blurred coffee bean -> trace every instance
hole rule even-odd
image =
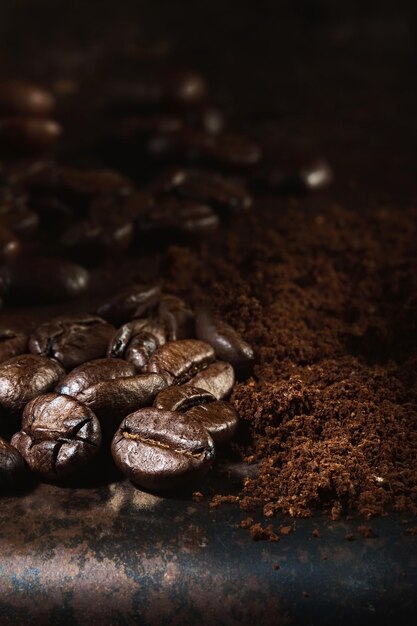
[[[30,234],[35,230],[36,230],[39,224],[39,217],[37,213],[28,209],[20,209],[18,210],[14,210],[0,214],[0,229],[3,228],[8,229],[14,233],[23,236]]]
[[[113,140],[124,145],[130,145],[141,146],[151,136],[161,133],[167,133],[176,132],[184,128],[184,121],[178,116],[163,114],[153,114],[151,113],[147,115],[127,117],[115,124],[111,131]]]
[[[35,83],[23,80],[5,80],[0,82],[0,116],[18,115],[29,116],[48,116],[53,110],[55,106],[55,99],[52,93],[40,85]]]
[[[108,343],[114,332],[115,328],[100,317],[87,315],[83,316],[73,315],[57,317],[40,325],[31,335],[29,341],[29,349],[32,354],[38,354],[56,359],[60,363],[67,369],[71,369],[90,360],[100,358],[106,355]]]
[[[57,184],[60,186],[80,195],[87,196],[105,195],[115,193],[121,193],[126,194],[133,188],[133,184],[131,180],[121,173],[112,169],[89,169],[85,170],[65,167],[60,167],[57,172]]]
[[[77,396],[78,400],[93,410],[100,420],[105,438],[111,438],[114,434],[123,418],[133,411],[145,406],[150,406],[158,393],[167,386],[165,379],[157,374],[148,373],[140,375],[119,378],[96,383],[81,391]]]
[[[125,253],[130,247],[133,240],[134,232],[133,222],[121,220],[113,216],[111,218],[101,222],[96,222],[85,220],[80,220],[68,228],[61,237],[61,241],[68,254],[74,259],[87,265],[101,261],[110,255],[115,256]]]
[[[186,386],[177,386],[169,387],[161,391],[156,397],[153,404],[154,407],[159,409],[171,411],[185,412],[195,406],[216,401],[216,398],[210,393],[203,389],[197,388],[188,385]]]
[[[89,361],[75,368],[61,380],[55,388],[56,393],[64,394],[69,396],[76,397],[79,393],[97,383],[124,377],[134,376],[136,373],[135,367],[124,360],[118,359],[103,358]]]
[[[143,215],[139,222],[141,231],[145,233],[153,233],[160,237],[178,238],[179,235],[187,235],[193,238],[211,233],[217,229],[219,225],[219,217],[210,206],[201,202],[186,199],[167,196],[163,196],[155,200],[155,204]]]
[[[0,364],[0,407],[8,412],[13,413],[19,412],[28,402],[37,396],[45,393],[54,388],[58,382],[65,374],[64,370],[57,361],[41,356],[30,354],[22,354],[24,355],[15,356]]]
[[[17,257],[20,253],[21,249],[21,245],[19,240],[15,236],[12,231],[6,228],[1,225],[1,218],[0,220],[0,262],[6,262],[11,260]]]
[[[185,415],[190,418],[194,419],[200,423],[209,433],[213,439],[214,443],[218,445],[223,445],[231,441],[236,432],[238,425],[238,414],[230,403],[221,400],[195,406],[186,411]]]
[[[251,207],[253,200],[243,184],[239,183],[234,180],[209,171],[176,168],[167,171],[152,182],[149,187],[155,194],[170,193],[175,193],[180,196],[194,200],[204,202],[211,206],[219,209],[238,210],[245,210]]]
[[[113,438],[111,449],[114,460],[119,469],[135,484],[146,489],[161,490],[181,486],[192,480],[199,479],[206,474],[214,459],[215,453],[213,440],[202,425],[182,414],[151,408],[147,408],[135,412],[125,418]]]
[[[188,339],[194,337],[194,313],[183,299],[170,295],[162,295],[158,309],[158,317],[165,328],[167,332],[168,340],[173,341],[183,339]]]
[[[221,400],[228,397],[232,391],[235,380],[233,367],[227,362],[216,361],[216,362],[210,365],[204,370],[198,373],[188,380],[185,384],[204,389],[216,397],[217,400]]]
[[[16,300],[41,304],[45,302],[59,302],[79,297],[86,291],[89,283],[89,273],[82,267],[73,263],[60,259],[37,257],[21,257],[12,263],[2,268],[0,273],[9,285],[9,295]]]
[[[166,340],[166,332],[164,327],[160,322],[150,319],[138,319],[121,326],[110,341],[107,354],[110,357],[123,358],[130,362],[136,367],[138,371],[145,371],[148,362],[150,357]]]
[[[11,329],[5,328],[0,328],[0,363],[1,363],[13,357],[27,352],[28,342],[28,336],[24,333]]]
[[[20,452],[31,470],[47,480],[59,480],[74,474],[88,463],[98,452],[101,442],[101,429],[98,419],[90,409],[74,399],[67,396],[50,393],[36,398],[27,405],[23,413],[21,430],[13,436],[12,443]]]
[[[220,360],[227,361],[238,371],[247,372],[254,362],[254,352],[250,345],[241,337],[237,331],[206,308],[201,307],[196,310],[195,326],[197,338],[207,342],[214,348],[216,357]]]
[[[16,448],[0,437],[0,493],[8,490],[20,485],[25,475],[25,466],[23,458],[20,453]]]
[[[89,214],[90,218],[93,223],[103,224],[110,223],[114,220],[124,223],[133,222],[139,218],[151,207],[154,201],[149,193],[136,191],[128,194],[108,194],[94,197],[92,201],[89,210]]]
[[[260,191],[298,194],[322,189],[330,184],[333,179],[333,172],[330,166],[325,160],[320,158],[303,161],[301,157],[293,157],[286,163],[268,163],[261,167],[250,181],[252,187]]]
[[[97,314],[116,326],[118,326],[136,317],[140,317],[156,306],[159,301],[161,294],[160,286],[154,285],[148,286],[141,284],[134,284],[124,289],[98,308]]]
[[[151,357],[147,367],[148,371],[158,373],[165,377],[169,385],[176,384],[181,384],[190,379],[203,370],[214,360],[214,351],[212,347],[202,341],[191,339],[172,341],[159,348]]]
[[[225,130],[225,117],[222,110],[212,105],[203,105],[202,107],[194,108],[186,112],[186,117],[185,117],[187,125],[202,131],[209,135],[219,135]],[[155,129],[155,132],[166,132],[162,129]]]
[[[29,154],[41,152],[56,144],[62,133],[62,128],[59,123],[52,119],[28,117],[27,118],[10,117],[6,118],[0,118],[0,151],[5,151],[14,155]]]

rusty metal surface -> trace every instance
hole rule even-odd
[[[197,503],[185,496],[163,499],[138,491],[127,482],[112,480],[107,484],[82,488],[62,488],[42,484],[22,495],[0,498],[0,624],[228,624],[320,625],[331,624],[411,624],[417,613],[417,538],[406,530],[417,526],[417,519],[403,525],[399,515],[372,520],[375,537],[365,538],[356,530],[361,521],[332,522],[321,516],[296,522],[296,530],[276,543],[255,542],[238,525],[244,514],[228,504],[213,510],[206,501]],[[122,17],[147,37],[171,37],[180,51],[192,50],[193,58],[208,74],[221,100],[230,91],[244,117],[251,113],[250,126],[280,145],[318,146],[335,166],[338,183],[327,198],[361,210],[364,198],[394,198],[400,204],[416,199],[415,152],[417,96],[415,88],[415,13],[388,3],[343,3],[298,1],[267,4],[264,12],[250,2],[183,2],[179,12],[176,3],[128,2],[116,8],[112,2],[87,3],[74,0],[66,10],[61,2],[21,0],[0,5],[0,70],[19,63],[19,55],[34,37],[44,49],[58,44],[67,51],[71,37],[85,41],[110,30]],[[42,76],[45,63],[59,68],[60,57],[38,53],[31,57],[33,76]],[[257,73],[256,89],[248,89],[248,71]],[[75,53],[68,63],[68,73],[80,60]],[[308,198],[299,203],[307,209],[318,200]],[[90,44],[87,60],[98,51]],[[321,537],[311,536],[315,527]],[[347,541],[348,532],[357,538]],[[40,318],[49,312],[38,310]]]

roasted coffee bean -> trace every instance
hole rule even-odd
[[[107,381],[124,377],[134,376],[136,374],[135,367],[124,360],[116,359],[103,358],[93,360],[82,364],[75,368],[61,380],[55,388],[56,393],[64,394],[75,398],[82,391],[102,381]]]
[[[98,316],[80,315],[73,315],[57,317],[40,325],[31,335],[29,341],[29,349],[31,353],[54,358],[67,369],[71,369],[85,362],[106,356],[107,347],[110,339],[114,333],[114,327]]]
[[[137,191],[126,195],[122,194],[109,194],[93,198],[89,210],[89,215],[92,222],[98,224],[103,224],[112,223],[116,217],[118,222],[133,222],[139,218],[153,205],[153,199],[151,195],[144,192]]]
[[[0,150],[6,151],[15,154],[29,154],[41,152],[53,146],[58,140],[62,133],[62,128],[59,123],[52,119],[28,117],[27,118],[10,117],[0,119]]]
[[[141,230],[146,233],[149,232],[155,233],[159,236],[169,236],[176,239],[180,235],[190,236],[194,238],[199,235],[205,235],[214,231],[219,227],[219,217],[210,206],[202,202],[181,198],[166,196],[156,199],[154,206],[151,206],[148,211],[144,212],[139,222]]]
[[[176,132],[184,128],[184,121],[178,116],[157,113],[140,116],[132,116],[125,118],[114,127],[112,131],[113,138],[117,141],[127,145],[141,145],[150,136],[161,133],[167,133]]]
[[[213,439],[214,443],[218,445],[223,445],[231,441],[236,432],[238,425],[238,417],[237,413],[231,404],[222,400],[196,406],[186,411],[185,416],[192,418],[199,422],[209,433]]]
[[[88,463],[97,453],[101,443],[101,429],[98,419],[90,409],[74,399],[64,395],[50,393],[36,398],[26,406],[23,414],[21,431],[12,436],[12,443],[22,455],[32,471],[38,473],[46,480],[59,480],[76,473]]]
[[[182,486],[192,480],[201,478],[209,469],[214,459],[215,453],[213,440],[202,425],[182,414],[150,408],[146,408],[133,413],[125,418],[114,436],[111,447],[114,460],[119,469],[135,484],[146,489],[161,490]]]
[[[1,270],[4,279],[9,285],[10,296],[17,300],[39,303],[63,301],[79,297],[86,291],[89,283],[89,273],[82,267],[73,263],[60,259],[36,257],[21,257]]]
[[[223,111],[212,105],[204,105],[199,108],[194,108],[187,112],[186,117],[187,125],[201,130],[209,135],[219,135],[225,130],[225,117]],[[155,129],[155,132],[165,132],[165,129]]]
[[[167,384],[164,378],[157,374],[148,374],[119,378],[97,383],[80,392],[77,396],[78,400],[93,410],[100,420],[105,437],[113,436],[121,421],[127,415],[141,407],[150,406],[156,396]]]
[[[214,360],[214,352],[213,348],[204,342],[192,339],[186,339],[184,340],[172,341],[159,348],[150,358],[147,368],[149,372],[159,373],[164,376],[169,385],[176,384],[181,384],[190,379],[203,370]]]
[[[244,340],[235,329],[215,315],[206,308],[200,307],[196,312],[195,324],[196,334],[197,338],[207,342],[214,348],[216,357],[220,360],[227,361],[238,371],[247,371],[254,362],[254,352],[250,345]]]
[[[217,400],[221,400],[228,397],[232,391],[235,380],[233,367],[227,362],[218,361],[208,366],[205,370],[198,373],[184,384],[204,389],[216,397]]]
[[[55,99],[52,93],[36,83],[22,80],[6,80],[0,82],[0,116],[14,115],[33,116],[46,116],[50,114],[55,106]]]
[[[59,168],[56,175],[58,185],[75,193],[84,196],[88,196],[105,195],[115,193],[127,194],[133,187],[131,180],[116,170],[108,169],[94,169],[84,170],[72,168]]]
[[[175,193],[182,197],[204,202],[213,207],[220,209],[225,209],[235,211],[248,209],[252,204],[252,199],[243,184],[238,183],[234,180],[212,172],[200,170],[178,169],[170,169],[164,174],[155,179],[149,186],[149,190],[155,194],[170,193]]]
[[[29,354],[22,354],[24,355],[15,356],[0,364],[0,407],[10,413],[15,413],[21,410],[25,404],[34,398],[49,391],[55,387],[58,382],[65,374],[64,370],[57,361],[41,356]]]
[[[149,286],[136,284],[128,287],[120,292],[109,301],[100,306],[97,312],[103,318],[117,326],[121,325],[135,317],[140,317],[155,306],[159,301],[161,293],[160,287],[155,285]]]
[[[292,158],[286,163],[267,163],[257,171],[251,181],[251,187],[262,191],[271,192],[301,194],[310,191],[319,190],[329,185],[333,179],[333,172],[330,166],[325,160],[320,158],[303,161],[300,155]]]
[[[25,473],[25,467],[23,458],[20,453],[16,448],[0,437],[0,493],[11,488],[21,484]]]
[[[112,220],[103,221],[99,223],[86,220],[81,220],[68,228],[63,234],[61,238],[61,242],[71,256],[73,258],[88,265],[101,260],[108,255],[120,255],[128,250],[133,240],[134,232],[133,222],[119,220],[116,216]]]
[[[175,296],[169,295],[163,295],[160,301],[158,309],[158,318],[166,329],[169,341],[192,338],[194,335],[194,314],[185,301]]]
[[[21,249],[21,245],[19,240],[15,236],[12,231],[5,228],[0,225],[0,262],[9,261],[13,259],[20,254]]]
[[[185,386],[179,386],[169,387],[161,391],[154,400],[153,406],[158,409],[170,411],[185,412],[192,408],[192,407],[211,402],[215,402],[216,398],[210,393],[203,389],[196,388],[189,385]]]
[[[6,213],[0,214],[0,227],[11,231],[21,236],[29,234],[36,230],[39,224],[39,217],[36,212],[26,209],[20,209],[18,210],[12,210]]]
[[[164,326],[156,320],[148,319],[138,319],[126,324],[119,329],[112,338],[109,344],[107,355],[111,357],[121,358],[125,359],[134,365],[138,371],[145,371],[148,362],[151,355],[161,346],[166,342],[166,332]]]
[[[28,340],[28,336],[24,333],[10,329],[4,328],[0,330],[0,363],[1,363],[13,357],[27,352]]]

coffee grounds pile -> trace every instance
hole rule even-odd
[[[171,246],[165,261],[166,288],[197,302],[209,293],[211,303],[257,350],[257,361],[251,378],[236,385],[232,399],[242,421],[240,441],[233,448],[240,458],[257,467],[256,476],[246,479],[237,498],[215,496],[212,505],[236,499],[244,511],[261,507],[267,519],[280,510],[293,516],[310,517],[316,508],[325,509],[334,520],[350,508],[367,517],[392,510],[417,512],[417,247],[417,211],[413,209],[376,208],[357,213],[324,200],[312,209],[307,199],[283,201],[265,198],[250,213],[238,218],[221,243],[192,250]]]

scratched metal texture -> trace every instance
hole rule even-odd
[[[356,530],[363,520],[333,522],[318,513],[313,519],[295,521],[295,531],[275,543],[251,540],[248,532],[238,527],[244,514],[230,504],[211,510],[207,501],[193,502],[188,494],[164,499],[139,491],[127,482],[111,477],[109,482],[82,488],[39,485],[18,496],[0,498],[0,624],[142,624],[309,625],[407,625],[415,622],[417,611],[417,538],[406,529],[417,526],[415,519],[404,525],[398,514],[371,520],[375,537],[365,538]],[[121,41],[139,34],[139,38],[168,40],[180,56],[191,54],[195,65],[205,71],[218,100],[245,120],[251,130],[268,138],[279,154],[289,146],[314,148],[328,157],[336,170],[336,185],[325,195],[300,200],[300,210],[307,210],[323,202],[340,202],[356,211],[370,203],[394,201],[404,205],[416,200],[416,34],[415,3],[368,2],[286,1],[260,4],[242,0],[169,3],[160,2],[70,2],[16,0],[0,4],[0,73],[61,78],[89,66],[101,51],[101,41]],[[213,482],[227,492],[226,477],[217,471]],[[273,519],[274,526],[287,525],[293,520]],[[319,530],[320,537],[312,537],[313,528]],[[49,311],[38,309],[39,318]]]

